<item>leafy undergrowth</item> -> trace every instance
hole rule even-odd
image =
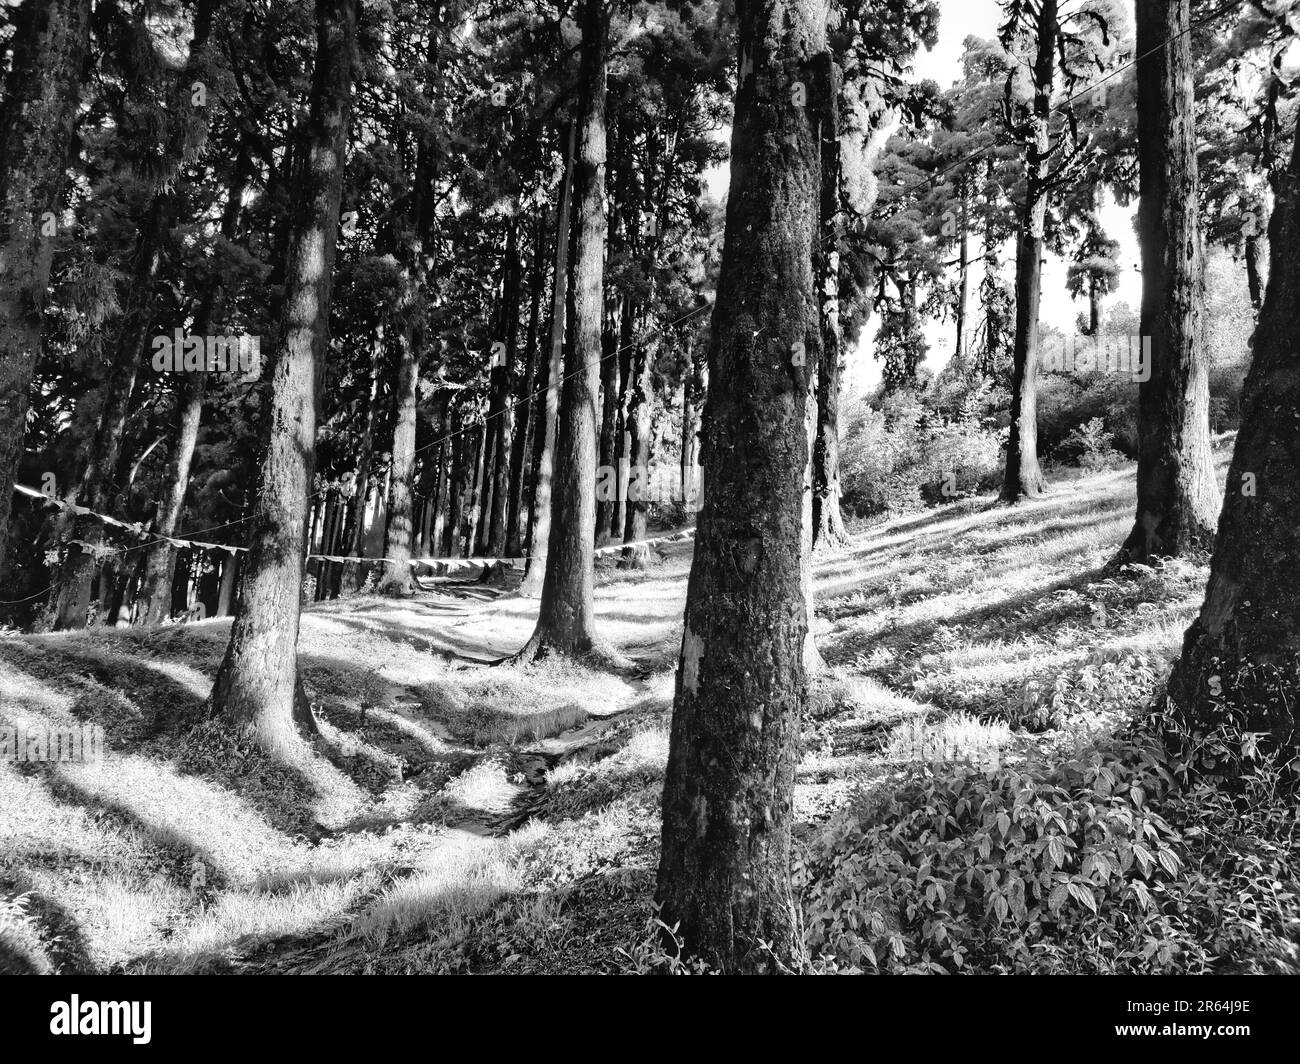
[[[1104,742],[1070,760],[1030,768],[996,767],[983,772],[958,764],[918,771],[883,799],[864,798],[838,815],[798,864],[815,964],[828,971],[1036,973],[1300,973],[1300,862],[1296,774],[1255,750],[1226,773],[1230,751],[1242,749],[1241,733],[1228,731],[1171,744],[1180,754],[1167,753],[1168,734],[1152,717],[1121,738]]]

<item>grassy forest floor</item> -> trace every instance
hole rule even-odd
[[[414,600],[356,597],[319,604],[304,612],[300,654],[322,729],[316,749],[297,764],[274,763],[202,721],[204,699],[227,640],[228,622],[0,638],[0,725],[102,723],[113,756],[97,764],[0,763],[0,970],[131,972],[645,971],[656,964],[649,919],[659,832],[658,808],[691,542],[664,544],[649,572],[620,572],[611,557],[598,562],[597,611],[601,633],[636,663],[622,675],[571,664],[486,668],[483,663],[519,648],[530,634],[536,603],[463,579],[428,580]],[[1156,690],[1203,593],[1204,565],[1105,569],[1132,518],[1132,467],[1090,476],[1060,474],[1047,498],[1010,509],[985,496],[866,528],[816,562],[817,640],[830,669],[810,707],[796,793],[797,837],[806,846],[848,802],[891,788],[914,762],[996,755],[1012,763],[1065,757],[1128,722]]]

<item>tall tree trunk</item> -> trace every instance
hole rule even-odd
[[[467,514],[466,543],[466,557],[472,557],[481,552],[480,532],[482,525],[482,502],[484,489],[486,452],[489,444],[489,426],[480,411],[478,415],[479,423],[475,431],[476,444],[475,461]]]
[[[632,376],[627,405],[627,436],[629,443],[629,474],[626,493],[626,515],[622,538],[624,544],[632,544],[645,539],[647,534],[647,500],[650,484],[650,465],[652,445],[653,370],[656,340],[643,334],[640,342],[635,344],[632,360]],[[649,549],[625,546],[618,562],[620,568],[645,568],[649,559]]]
[[[437,453],[437,474],[436,503],[430,539],[430,555],[436,557],[446,556],[445,540],[451,508],[451,470],[454,441],[451,436],[452,414],[452,399],[448,398],[443,406],[439,431],[440,441]]]
[[[403,319],[398,337],[398,372],[394,390],[393,440],[390,455],[390,494],[383,554],[386,559],[378,588],[381,594],[407,596],[415,590],[410,562],[415,533],[414,492],[420,375],[425,344],[425,305],[431,300],[433,257],[436,251],[435,181],[438,167],[439,147],[428,134],[417,136],[415,170],[407,209],[408,221],[413,232],[400,251],[403,281],[400,305]],[[439,67],[440,32],[433,32],[429,35],[427,60],[430,70]]]
[[[839,303],[840,269],[840,250],[842,230],[839,113],[838,101],[840,80],[838,69],[832,65],[827,83],[816,95],[821,108],[819,119],[821,158],[820,208],[819,227],[814,251],[822,351],[817,374],[817,403],[811,490],[811,532],[813,548],[830,548],[844,542],[847,535],[840,509],[838,418],[842,337]]]
[[[683,390],[683,413],[681,471],[681,491],[689,512],[698,511],[702,497],[702,483],[700,463],[700,417],[706,394],[706,359],[701,357],[699,343],[692,343]]]
[[[1264,254],[1260,239],[1257,235],[1246,236],[1244,243],[1244,254],[1249,296],[1253,307],[1258,311],[1263,308],[1264,284],[1262,266]]]
[[[816,112],[792,105],[791,84],[807,84],[826,45],[826,6],[812,0],[748,0],[738,5],[741,74],[735,109],[725,243],[714,316],[703,448],[709,486],[697,527],[663,801],[663,839],[657,889],[664,923],[677,927],[688,951],[730,971],[798,970],[802,962],[801,928],[790,879],[792,801],[800,716],[808,694],[803,659],[810,634],[802,583],[804,488],[808,465],[809,379],[817,364],[820,334],[811,255],[819,220],[820,155]]]
[[[602,470],[614,470],[618,459],[618,420],[620,385],[617,318],[618,300],[609,300],[607,292],[607,302],[614,304],[605,308],[600,378],[602,409],[600,423],[598,464]],[[612,532],[612,522],[617,506],[617,490],[611,493],[603,493],[597,498],[596,515],[596,546],[603,546],[609,542]],[[615,473],[615,485],[618,479]]]
[[[492,399],[489,415],[492,444],[492,462],[490,479],[491,503],[485,553],[490,557],[500,558],[506,555],[506,528],[511,486],[510,465],[512,428],[515,420],[515,409],[510,400],[517,353],[520,310],[522,265],[520,256],[518,232],[520,220],[517,213],[511,222],[505,253],[501,335],[505,348],[503,362],[492,370]]]
[[[1017,245],[1016,282],[1016,315],[1013,349],[1011,413],[1002,499],[1009,502],[1041,496],[1047,486],[1040,467],[1037,449],[1037,393],[1039,318],[1045,219],[1049,195],[1050,123],[1058,31],[1057,0],[1042,0],[1038,14],[1036,37],[1037,54],[1033,70],[1034,101],[1027,148],[1025,201],[1022,206]]]
[[[1142,256],[1141,336],[1143,345],[1150,342],[1150,377],[1139,385],[1139,424],[1136,520],[1121,553],[1132,560],[1184,554],[1211,541],[1220,503],[1210,449],[1208,376],[1203,333],[1204,288],[1201,239],[1197,214],[1198,181],[1190,35],[1190,0],[1139,0],[1136,11],[1139,162],[1138,230]]]
[[[465,425],[467,414],[463,409],[460,413],[460,427],[453,436],[447,523],[444,532],[444,557],[457,558],[462,557],[465,520],[465,508],[470,488],[472,454],[474,450],[474,431]]]
[[[1235,445],[1204,604],[1185,637],[1182,655],[1169,681],[1168,692],[1174,710],[1198,729],[1231,722],[1245,732],[1267,733],[1284,760],[1293,759],[1300,741],[1296,725],[1296,691],[1300,689],[1300,584],[1293,578],[1300,561],[1300,439],[1300,337],[1295,328],[1300,316],[1300,136],[1298,132],[1289,172],[1283,175],[1269,230],[1270,277],[1254,340],[1254,358],[1242,394],[1242,421]]]
[[[578,656],[594,648],[594,556],[597,411],[600,368],[605,227],[604,206],[606,68],[609,46],[609,10],[605,0],[584,0],[579,84],[578,139],[574,170],[574,189],[573,344],[562,387],[556,448],[554,510],[536,630],[519,656],[524,659],[552,652]]]
[[[257,507],[229,645],[216,677],[212,698],[213,712],[241,732],[253,734],[265,748],[284,751],[295,745],[294,722],[315,728],[296,667],[306,517],[314,467],[318,394],[318,370],[327,345],[331,293],[351,101],[358,0],[316,0],[317,52],[304,146],[295,180],[294,217],[291,232],[282,323],[274,352],[266,453],[262,462]]]
[[[527,521],[527,465],[532,452],[537,420],[534,392],[538,385],[540,311],[545,282],[546,216],[545,210],[539,210],[534,240],[529,283],[530,289],[530,307],[526,341],[525,368],[516,409],[517,414],[510,459],[510,483],[505,552],[508,557],[519,558],[523,550],[523,534]]]
[[[552,485],[559,414],[560,392],[563,375],[563,354],[569,282],[568,257],[570,238],[570,218],[575,166],[577,123],[569,122],[564,174],[561,186],[556,231],[555,254],[546,391],[542,413],[543,420],[541,449],[536,466],[528,542],[528,559],[519,594],[525,597],[538,597],[542,592],[552,523]]]
[[[966,355],[966,325],[968,317],[970,279],[969,246],[969,224],[970,175],[964,166],[958,178],[958,185],[960,200],[958,252],[959,256],[959,271],[955,318],[956,326],[955,356],[960,359]]]
[[[236,582],[239,566],[239,555],[236,551],[226,552],[222,564],[222,574],[216,616],[224,617],[231,614],[235,598]]]
[[[388,508],[384,552],[384,570],[377,589],[380,593],[399,597],[411,594],[414,588],[410,563],[414,524],[414,500],[413,487],[418,411],[421,339],[418,324],[409,320],[399,336],[398,373],[394,389],[393,441],[391,451]]]
[[[32,0],[16,10],[11,62],[0,107],[0,571],[4,570],[14,488],[22,455],[28,404],[28,390],[42,347],[42,313],[52,266],[54,242],[47,225],[61,215],[67,165],[79,101],[81,73],[89,43],[91,0]]]
[[[629,477],[622,542],[632,544],[646,538],[653,440],[654,367],[660,341],[654,333],[643,334],[639,343],[629,328],[628,343],[633,346],[631,366],[631,388],[625,399],[625,437],[629,451]],[[645,306],[655,307],[659,273],[659,256],[669,217],[669,199],[674,179],[673,152],[677,139],[663,136],[653,124],[647,132],[646,209],[656,223],[646,237],[648,259],[646,269],[649,285]],[[650,552],[648,546],[625,546],[619,561],[620,568],[644,568],[649,564]],[[664,160],[657,201],[653,194],[653,183],[660,159]]]
[[[635,330],[636,310],[634,301],[626,295],[620,302],[620,318],[618,348],[620,386],[619,390],[616,432],[617,445],[615,471],[619,488],[617,492],[611,532],[624,538],[628,519],[627,487],[629,483],[632,445],[630,429],[630,404],[632,400],[633,364],[635,348]]]
[[[1010,385],[1004,378],[1002,360],[1004,341],[1004,290],[1000,281],[1001,269],[999,250],[1000,241],[997,230],[995,210],[985,210],[984,215],[982,277],[980,287],[980,294],[984,318],[984,341],[980,371],[987,379]],[[985,163],[985,184],[994,179],[994,167],[991,160]]]
[[[358,463],[345,539],[347,555],[360,559],[365,555],[366,515],[371,489],[374,437],[375,428],[381,415],[382,393],[380,387],[380,378],[384,368],[385,342],[385,328],[382,320],[375,324],[372,334],[370,351],[371,359],[369,399],[364,426],[358,450]],[[362,565],[359,560],[356,564],[345,564],[340,582],[340,592],[357,591],[363,584]]]

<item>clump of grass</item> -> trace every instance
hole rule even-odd
[[[304,669],[304,678],[312,691],[318,692],[324,697],[350,705],[367,709],[385,705],[390,686],[379,669],[373,666],[359,669],[313,665]]]
[[[498,814],[509,812],[519,789],[510,782],[504,764],[496,758],[490,758],[477,763],[449,781],[441,793],[442,798],[453,805],[480,812]]]
[[[534,742],[557,735],[585,721],[589,714],[581,705],[566,704],[523,715],[489,705],[473,704],[452,727],[453,733],[459,738],[479,746],[488,746],[498,743],[517,744],[521,742]]]
[[[518,860],[525,853],[533,851],[545,836],[546,828],[529,826],[503,839],[463,839],[438,850],[428,861],[426,868],[394,885],[354,923],[352,932],[371,943],[382,944],[392,936],[405,937],[421,934],[445,940],[465,936],[475,921],[508,895],[516,893],[524,887]]]
[[[441,680],[433,680],[422,685],[417,693],[424,711],[436,719],[446,721],[464,713],[467,705],[467,698],[460,688]]]
[[[995,765],[1000,762],[1003,752],[1012,740],[1011,730],[1004,721],[984,722],[966,713],[957,713],[936,721],[914,718],[904,721],[893,728],[885,745],[884,755],[889,761],[933,764],[953,762],[966,762],[978,765]]]
[[[288,885],[274,893],[240,890],[221,893],[177,934],[164,949],[148,954],[131,967],[133,971],[190,974],[217,970],[239,950],[245,950],[256,943],[290,935],[317,932],[344,923],[347,911],[377,889],[381,877],[373,871],[351,878],[324,883],[308,881]]]

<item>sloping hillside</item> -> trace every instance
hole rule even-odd
[[[98,763],[0,763],[0,964],[12,971],[174,971],[637,970],[659,963],[648,925],[658,838],[657,809],[691,543],[670,543],[647,574],[599,563],[597,605],[603,635],[633,663],[619,672],[553,662],[526,668],[484,665],[525,642],[536,603],[466,580],[430,580],[412,601],[359,597],[319,605],[304,614],[301,651],[321,737],[297,764],[273,763],[254,749],[234,746],[203,720],[203,703],[227,637],[227,623],[0,638],[0,724],[19,726],[102,724],[110,756]],[[1059,482],[1049,498],[1010,509],[982,497],[863,530],[816,565],[817,638],[828,666],[809,705],[796,808],[805,841],[848,801],[888,789],[916,761],[1056,758],[1125,723],[1156,688],[1202,593],[1205,569],[1182,563],[1159,570],[1106,568],[1132,516],[1132,469]]]

